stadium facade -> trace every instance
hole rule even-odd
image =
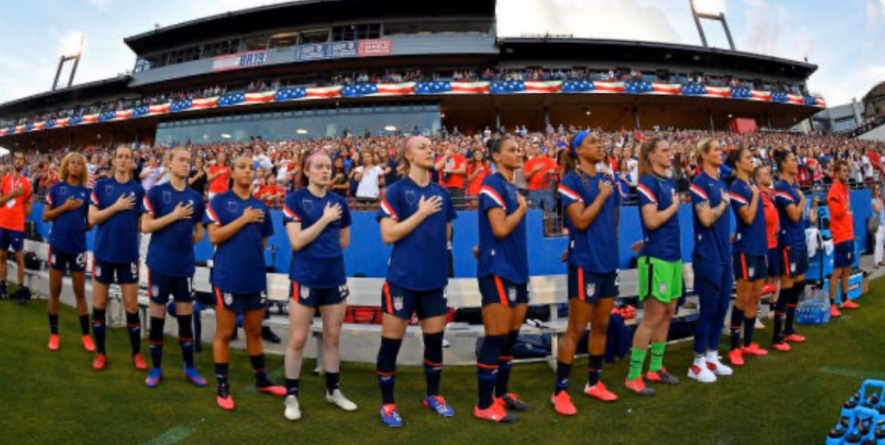
[[[550,36],[503,38],[497,36],[496,0],[453,0],[431,4],[401,0],[306,0],[236,11],[151,30],[124,40],[138,57],[132,73],[0,104],[0,145],[12,148],[80,146],[118,142],[201,142],[261,135],[266,139],[333,136],[346,131],[438,130],[443,126],[468,132],[490,127],[524,125],[535,131],[549,124],[612,129],[665,127],[725,129],[736,118],[750,119],[760,128],[789,128],[826,107],[823,98],[809,94],[805,82],[817,68],[814,64],[742,52],[676,44]],[[422,72],[422,76],[405,81],[343,82],[335,77],[357,72]],[[508,73],[542,69],[552,74],[540,80],[499,77],[452,78],[451,73]],[[218,86],[227,86],[223,94],[191,96],[169,94]],[[701,76],[743,80],[720,84],[694,81]],[[274,86],[257,89],[248,87],[260,79]],[[597,74],[577,78],[563,74],[574,71]]]

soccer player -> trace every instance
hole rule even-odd
[[[89,321],[88,308],[85,298],[86,232],[90,229],[87,219],[88,208],[87,201],[89,192],[85,185],[88,179],[85,157],[78,153],[69,153],[62,159],[59,170],[60,181],[51,187],[46,198],[47,202],[43,212],[43,221],[52,223],[49,239],[49,265],[50,291],[48,308],[50,331],[49,349],[53,351],[59,350],[60,342],[58,332],[59,300],[65,272],[70,271],[81,329],[83,348],[91,353],[96,349],[89,333]]]
[[[93,329],[96,345],[96,355],[92,365],[94,370],[104,370],[107,360],[105,347],[106,313],[109,286],[115,282],[120,285],[132,353],[132,362],[138,370],[147,370],[147,365],[141,353],[141,324],[138,312],[139,246],[140,216],[144,193],[143,186],[132,177],[132,149],[125,145],[119,145],[114,154],[112,176],[97,181],[92,193],[88,216],[89,224],[96,227],[93,269]]]
[[[829,297],[831,305],[831,316],[836,317],[842,316],[836,304],[836,291],[841,279],[841,309],[857,309],[859,305],[848,299],[849,278],[853,263],[855,246],[853,213],[851,205],[849,188],[847,184],[850,174],[850,168],[846,160],[837,160],[834,165],[834,181],[827,195],[827,203],[830,214],[830,228],[835,247],[834,251],[833,270],[829,283]]]
[[[341,329],[346,312],[348,290],[343,251],[349,245],[351,218],[345,199],[330,191],[332,163],[331,157],[322,149],[304,157],[300,178],[301,189],[287,196],[283,210],[284,222],[292,250],[289,272],[291,301],[289,305],[290,333],[285,355],[286,393],[284,416],[291,421],[301,418],[298,395],[303,352],[315,311],[319,308],[323,323],[323,366],[326,384],[326,401],[348,411],[355,411],[357,406],[345,397],[339,388],[340,352],[339,348]]]
[[[509,379],[514,345],[527,312],[529,298],[528,293],[529,273],[528,269],[525,215],[529,206],[513,182],[516,170],[520,168],[522,161],[521,150],[514,138],[506,136],[491,142],[490,151],[498,172],[486,178],[480,191],[479,214],[479,241],[477,274],[482,300],[485,335],[479,354],[477,365],[478,389],[478,402],[473,411],[477,418],[494,422],[514,422],[519,419],[506,410],[526,411],[531,407],[508,390]]]
[[[806,198],[799,188],[797,179],[798,163],[795,154],[785,148],[775,152],[774,158],[781,174],[781,180],[775,185],[775,204],[778,209],[781,228],[778,244],[778,259],[780,263],[778,269],[782,272],[781,289],[775,308],[773,339],[773,349],[784,353],[790,350],[790,343],[800,343],[805,341],[804,337],[795,332],[793,327],[798,299],[804,293],[805,283],[805,274],[808,268],[807,246],[805,232],[810,219],[806,214]],[[814,207],[810,218],[816,218]]]
[[[588,382],[583,390],[586,395],[608,402],[617,401],[617,396],[608,390],[600,378],[606,345],[608,324],[614,300],[618,295],[619,253],[618,231],[620,198],[610,179],[597,170],[597,165],[605,159],[605,152],[600,144],[598,135],[585,131],[574,136],[564,157],[563,168],[564,177],[558,188],[566,212],[569,232],[568,275],[569,318],[566,333],[559,346],[555,385],[552,403],[556,412],[562,415],[575,415],[577,411],[566,389],[578,343],[590,323]]]
[[[680,203],[674,181],[670,177],[672,150],[667,142],[658,137],[642,142],[640,149],[639,170],[640,179],[637,189],[643,235],[638,263],[639,285],[639,298],[643,302],[644,316],[634,335],[628,376],[625,385],[629,390],[643,396],[654,396],[655,390],[645,385],[642,371],[651,341],[651,358],[648,372],[644,377],[650,381],[672,385],[678,384],[678,378],[668,372],[662,364],[670,322],[682,293],[683,273],[678,212]]]
[[[176,304],[175,310],[179,331],[179,342],[185,364],[184,379],[199,387],[207,385],[206,379],[199,375],[194,364],[194,347],[195,339],[193,331],[193,276],[195,272],[195,259],[193,246],[204,237],[204,229],[201,223],[204,207],[202,195],[188,186],[187,179],[189,173],[191,156],[189,150],[179,147],[168,151],[166,155],[166,166],[171,174],[169,182],[150,188],[143,202],[142,231],[151,235],[146,262],[148,269],[148,287],[150,298],[150,330],[149,339],[152,367],[144,384],[152,389],[161,383],[163,375],[161,367],[166,309],[171,294]]]
[[[236,158],[232,170],[233,188],[214,197],[207,206],[204,221],[208,226],[210,242],[216,247],[211,281],[217,301],[216,312],[216,332],[213,344],[213,351],[217,383],[216,402],[221,409],[232,410],[235,406],[228,379],[229,369],[229,344],[236,326],[237,313],[242,311],[247,350],[255,374],[255,386],[258,391],[285,397],[285,388],[272,383],[266,373],[261,330],[267,297],[267,282],[265,272],[263,250],[274,230],[268,209],[264,203],[250,194],[254,175],[254,166],[251,157],[241,156]]]
[[[712,383],[717,381],[717,376],[732,376],[733,370],[720,362],[718,351],[723,325],[728,311],[733,283],[733,277],[731,269],[730,222],[728,215],[729,201],[728,187],[719,175],[723,154],[718,141],[706,137],[697,144],[696,158],[702,170],[694,179],[690,187],[693,211],[694,245],[692,257],[692,265],[694,273],[694,287],[699,296],[700,312],[694,335],[694,360],[688,371],[688,377],[702,383]]]
[[[440,394],[440,384],[443,367],[443,336],[448,310],[445,292],[448,281],[449,271],[447,246],[452,237],[452,221],[457,217],[450,195],[441,185],[430,180],[434,162],[434,149],[426,137],[414,136],[407,140],[402,157],[408,175],[389,188],[378,213],[381,235],[384,243],[393,246],[388,265],[388,274],[381,294],[383,321],[381,344],[377,359],[377,374],[382,396],[381,421],[389,427],[400,427],[403,422],[395,404],[394,393],[396,361],[409,320],[416,313],[422,328],[424,347],[424,367],[426,386],[423,405],[443,417],[453,417],[454,411]]]
[[[729,163],[735,171],[736,177],[731,187],[731,201],[737,225],[733,249],[733,269],[736,283],[736,298],[731,317],[731,347],[728,360],[737,367],[744,364],[743,356],[745,352],[749,355],[764,355],[768,353],[753,342],[757,311],[763,284],[768,275],[769,268],[767,263],[768,247],[766,215],[762,196],[758,186],[750,180],[755,170],[753,158],[749,150],[742,147],[730,152]],[[743,330],[743,343],[739,340]]]
[[[30,290],[24,286],[24,236],[25,220],[31,213],[33,200],[31,184],[27,178],[22,175],[25,165],[25,158],[23,152],[16,152],[13,156],[13,171],[5,176],[0,183],[0,234],[0,299],[7,298],[7,253],[10,248],[13,250],[17,268],[18,290],[11,296],[19,301],[29,298]]]

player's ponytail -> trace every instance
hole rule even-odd
[[[652,174],[654,171],[649,158],[651,154],[652,154],[658,150],[658,144],[663,140],[657,137],[641,142],[638,170],[639,178],[646,174]]]

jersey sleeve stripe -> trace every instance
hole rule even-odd
[[[782,191],[778,191],[776,194],[776,197],[788,200],[789,202],[793,202],[793,198],[791,195],[787,193]]]
[[[644,185],[643,184],[639,184],[636,189],[646,197],[646,198],[654,203],[658,203],[657,199],[656,198],[652,192]]]
[[[206,209],[207,216],[210,218],[215,225],[221,225],[220,220],[212,209],[211,206],[207,206]]]
[[[48,193],[46,196],[46,200],[47,202],[50,206],[54,206],[53,199],[52,201],[51,193]]]
[[[395,213],[389,203],[388,203],[385,198],[381,203],[381,207],[384,213],[389,217],[390,217],[396,221],[399,221],[398,215]]]
[[[283,210],[284,215],[288,218],[292,220],[297,222],[301,222],[300,218],[286,205],[284,205]]]
[[[94,191],[92,191],[91,196],[91,201],[93,205],[99,206],[100,204],[97,196]]]
[[[143,204],[144,206],[152,216],[156,216],[156,214],[150,203],[150,202],[147,196],[146,195],[143,199]]]
[[[692,184],[690,188],[692,192],[696,194],[699,197],[704,200],[709,200],[709,198],[702,188],[695,184]]]
[[[560,184],[557,189],[560,194],[568,198],[579,202],[583,202],[583,198],[575,192],[564,185]]]
[[[503,201],[499,194],[492,188],[484,185],[481,189],[480,193],[486,195],[494,201],[500,206],[506,210],[506,206]]]
[[[748,201],[743,197],[738,194],[731,192],[729,194],[731,199],[746,205],[748,204]]]

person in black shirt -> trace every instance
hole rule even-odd
[[[208,184],[207,172],[206,169],[205,162],[202,156],[195,156],[194,164],[188,177],[188,182],[191,188],[196,191],[201,195],[204,195]]]

